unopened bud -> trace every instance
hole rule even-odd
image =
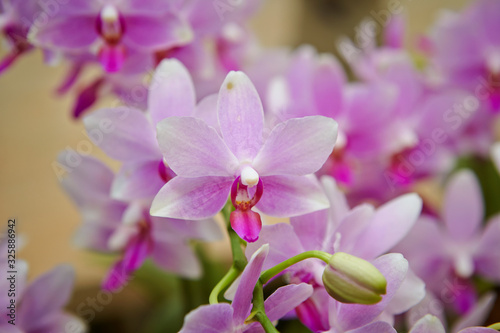
[[[340,302],[347,303],[370,304],[374,304],[378,302],[382,299],[381,295],[385,294],[387,282],[385,278],[377,268],[369,262],[360,258],[341,252],[336,252],[331,258],[323,273],[322,279],[327,292],[334,298]]]

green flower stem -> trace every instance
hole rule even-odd
[[[241,246],[241,240],[239,237],[231,227],[230,222],[230,215],[234,208],[230,202],[222,209],[222,214],[226,223],[227,230],[229,235],[233,260],[233,264],[229,270],[213,289],[209,297],[210,304],[217,304],[219,295],[227,289],[236,279],[241,273],[247,265],[247,261]]]
[[[245,268],[247,264],[247,260],[242,249],[239,236],[236,233],[230,226],[228,229],[228,231],[230,239],[231,247],[233,258],[233,266],[234,266],[242,272],[244,268]]]
[[[253,291],[253,305],[252,312],[249,319],[258,321],[262,326],[266,333],[279,333],[265,313],[263,290],[263,285],[275,276],[287,268],[303,260],[311,258],[316,258],[322,260],[327,263],[329,262],[332,255],[321,251],[307,251],[286,260],[262,273]]]
[[[210,294],[209,299],[209,303],[212,304],[217,304],[218,302],[218,296],[229,287],[230,284],[235,281],[240,274],[242,272],[233,265],[225,275],[217,284],[213,289]]]
[[[265,312],[264,301],[263,289],[263,285],[259,280],[254,288],[253,295],[253,306],[252,313],[251,317],[260,323],[266,333],[279,333],[279,332],[267,316]]]
[[[332,255],[325,252],[319,251],[307,251],[288,259],[273,267],[263,272],[260,277],[261,284],[265,284],[271,279],[287,268],[303,260],[311,258],[316,258],[321,260],[328,264]]]

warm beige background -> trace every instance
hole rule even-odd
[[[76,267],[79,283],[94,283],[102,278],[102,269],[95,267],[90,254],[76,249],[71,244],[71,236],[79,224],[79,214],[60,187],[52,167],[58,153],[67,147],[75,149],[81,140],[86,140],[81,123],[73,121],[69,114],[72,101],[71,97],[56,98],[54,90],[65,72],[63,67],[51,68],[42,64],[40,54],[36,52],[20,59],[10,70],[0,77],[0,142],[1,162],[0,183],[1,223],[7,224],[7,218],[17,218],[19,230],[26,238],[27,242],[20,255],[31,265],[31,276],[36,276],[62,262],[70,262]],[[266,45],[297,45],[304,42],[315,43],[322,50],[331,50],[340,31],[352,35],[354,26],[362,17],[370,15],[369,1],[301,0],[269,0],[253,23],[260,37]],[[427,0],[401,0],[409,18],[408,40],[412,42],[417,33],[423,33],[436,17],[437,8],[459,8],[468,1],[446,0],[437,1]],[[95,147],[94,152],[100,154]]]

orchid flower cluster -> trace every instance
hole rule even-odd
[[[1,72],[23,54],[39,47],[49,64],[64,59],[70,68],[58,91],[64,94],[78,84],[85,69],[98,66],[100,75],[78,92],[72,115],[82,118],[89,136],[102,151],[121,165],[117,173],[95,157],[81,156],[75,168],[70,151],[61,153],[56,164],[62,172],[62,185],[81,212],[82,223],[74,239],[78,246],[116,258],[101,286],[106,291],[122,289],[148,259],[161,269],[188,279],[202,278],[204,271],[192,244],[203,244],[229,237],[232,258],[229,270],[212,289],[207,304],[188,312],[180,332],[278,332],[281,323],[294,318],[312,332],[346,333],[425,332],[493,333],[500,329],[500,323],[481,328],[495,302],[495,286],[500,285],[500,215],[486,214],[487,193],[472,168],[455,168],[464,155],[489,167],[496,166],[494,186],[500,186],[500,145],[495,143],[500,103],[500,0],[478,0],[460,13],[444,12],[429,34],[420,38],[418,58],[403,47],[404,19],[394,15],[385,28],[383,44],[378,46],[375,36],[341,40],[339,50],[357,79],[350,81],[340,61],[331,54],[318,54],[310,45],[293,50],[268,50],[259,46],[244,22],[258,9],[260,1],[148,0],[81,0],[63,1],[1,0],[0,27],[12,49],[0,65]],[[83,323],[59,311],[68,299],[72,276],[66,267],[60,267],[23,289],[21,330],[0,326],[6,332],[60,332],[71,323],[74,332],[85,332]],[[444,186],[442,205],[435,204],[419,190],[423,180]],[[122,106],[89,111],[99,96],[112,92],[122,100]],[[270,223],[269,217],[279,218],[280,223]]]

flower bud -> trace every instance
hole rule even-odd
[[[322,277],[325,288],[328,294],[340,302],[346,303],[373,304],[378,302],[382,299],[381,295],[385,294],[387,282],[385,278],[377,268],[367,261],[357,257],[341,252],[334,253],[325,269]]]

